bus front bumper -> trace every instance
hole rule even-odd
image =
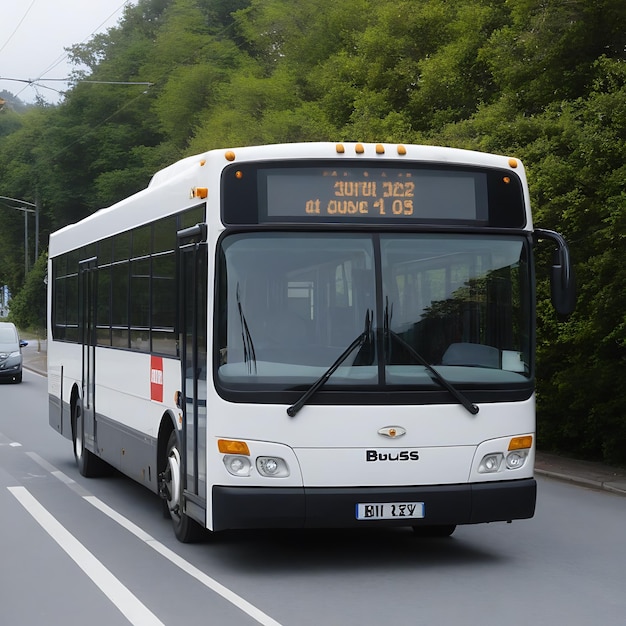
[[[486,483],[401,487],[277,488],[213,486],[213,530],[276,528],[324,528],[390,526],[458,525],[532,518],[534,514],[536,499],[536,480],[531,479]],[[418,519],[357,520],[355,511],[358,503],[389,503],[394,502],[424,502],[424,518]]]

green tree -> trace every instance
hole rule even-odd
[[[626,396],[626,270],[622,261],[626,251],[626,190],[624,186],[626,150],[626,66],[622,62],[602,58],[595,64],[596,78],[589,96],[547,111],[545,116],[563,131],[553,137],[554,150],[537,161],[535,180],[538,200],[544,208],[538,213],[547,221],[559,221],[570,240],[577,267],[579,288],[578,309],[570,322],[555,329],[549,320],[547,332],[540,334],[539,352],[542,375],[539,380],[541,426],[554,447],[613,462],[626,463],[623,442],[626,436],[626,413],[623,400]],[[547,318],[542,314],[540,330]]]
[[[547,2],[540,0],[519,0],[510,4],[510,22],[492,34],[489,44],[482,50],[481,57],[487,64],[500,90],[509,92],[515,96],[519,109],[527,114],[535,114],[551,103],[580,97],[591,85],[594,75],[594,62],[603,55],[624,59],[624,25],[626,21],[626,5],[620,0],[600,0],[593,2],[578,0]]]
[[[11,299],[9,319],[22,329],[30,329],[39,333],[43,336],[43,332],[46,327],[46,286],[45,282],[47,274],[47,254],[43,253],[39,258],[28,275],[22,289]]]
[[[53,108],[34,107],[19,116],[19,124],[14,126],[14,131],[0,137],[0,154],[4,155],[0,160],[0,195],[35,203],[40,192],[46,185],[47,178],[46,171],[38,166],[39,158],[49,131],[48,123]],[[0,200],[0,284],[7,284],[12,292],[16,293],[25,280],[25,225],[24,212],[9,208],[17,204],[13,202]],[[28,236],[27,247],[30,265],[34,263],[35,237],[35,224],[32,214],[28,214]],[[45,242],[51,216],[43,204],[40,216],[40,243],[43,249]],[[0,111],[0,119],[4,118],[4,113]]]

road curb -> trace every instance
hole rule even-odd
[[[617,495],[626,496],[626,486],[616,485],[609,481],[603,481],[592,479],[586,477],[574,475],[570,473],[565,473],[537,468],[535,468],[535,473],[542,476],[582,486],[592,488],[609,492]]]

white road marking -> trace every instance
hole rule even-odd
[[[226,587],[197,568],[148,534],[135,524],[94,496],[85,496],[85,500],[144,542],[169,561],[232,604],[264,626],[282,626],[278,622],[250,603]]]
[[[28,450],[25,454],[31,458],[41,466],[45,470],[52,474],[56,471],[56,467],[51,464],[37,453]]]
[[[27,452],[26,454],[52,475],[71,489],[80,496],[83,497],[87,495],[91,495],[89,491],[85,489],[77,482],[59,470],[35,452]]]
[[[130,623],[137,626],[164,626],[162,622],[142,603],[127,588],[68,531],[22,486],[7,488],[27,511],[85,573],[111,601]]]
[[[247,601],[203,572],[159,542],[127,518],[123,516],[83,488],[76,482],[35,453],[28,453],[30,457],[59,480],[71,488],[92,505],[153,549],[186,573],[194,578],[264,626],[281,626],[281,624]]]

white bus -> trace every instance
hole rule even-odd
[[[535,291],[533,250],[538,238],[556,243],[551,273],[553,302],[560,315],[570,314],[575,299],[568,249],[560,234],[533,228],[525,170],[517,159],[462,150],[415,145],[306,143],[216,150],[185,159],[155,174],[147,189],[51,235],[49,249],[49,401],[51,426],[72,442],[80,473],[92,477],[112,466],[160,495],[180,541],[197,540],[201,530],[280,528],[407,526],[420,534],[449,536],[457,525],[531,518],[535,512]]]

